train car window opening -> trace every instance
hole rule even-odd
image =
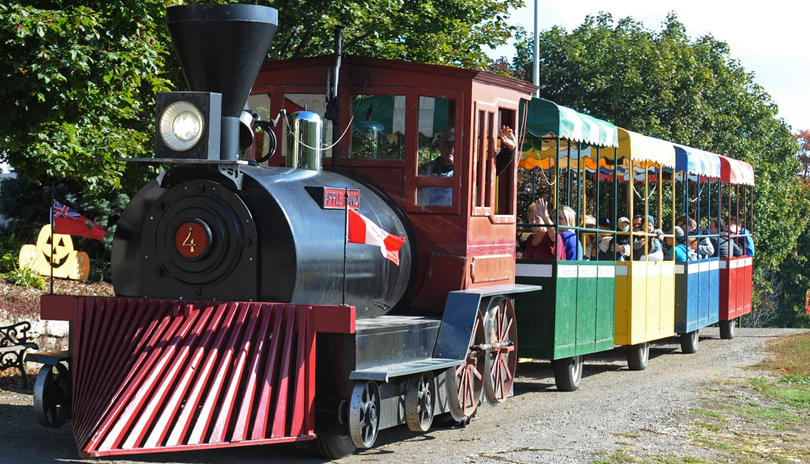
[[[502,216],[515,216],[516,194],[516,190],[514,187],[516,183],[514,166],[519,162],[519,147],[516,147],[513,159],[507,168],[499,174],[496,172],[495,183],[496,194],[495,205],[496,207],[495,214]],[[510,109],[500,108],[498,112],[498,123],[495,129],[499,131],[501,127],[506,126],[510,127],[520,136],[516,123],[516,111]],[[504,148],[501,139],[497,137],[497,152]],[[496,168],[498,163],[496,159]]]
[[[460,163],[461,133],[457,134],[455,125],[456,113],[456,102],[450,99],[425,96],[420,96],[418,108],[417,177],[421,179],[417,186],[416,204],[423,206],[452,206],[454,199],[453,191],[454,187],[453,179]],[[430,185],[424,185],[426,180],[431,178]]]
[[[406,129],[406,95],[353,95],[352,110],[352,120],[350,157],[357,159],[404,160]]]
[[[476,215],[488,215],[492,206],[492,185],[494,181],[494,142],[492,133],[494,129],[494,112],[480,109],[477,113],[475,144],[473,158],[475,185],[473,192],[473,203]]]
[[[316,113],[321,116],[322,120],[321,148],[330,147],[322,150],[321,157],[331,158],[332,154],[333,134],[333,126],[332,121],[323,119],[326,111],[326,98],[325,94],[288,93],[290,94],[285,94],[282,107],[286,110],[288,115],[301,111],[310,111]],[[285,154],[289,153],[289,134],[290,128],[287,122],[279,122],[280,129],[282,134],[281,142],[282,144],[280,153]],[[267,105],[269,109],[269,97]]]
[[[677,233],[684,235],[678,244],[686,244],[686,248],[682,248],[676,261],[707,259],[717,259],[715,250],[719,244],[716,227],[720,206],[719,188],[720,160],[717,154],[675,144],[676,160],[675,179],[677,184],[675,205],[676,205],[674,226],[678,226]],[[675,240],[673,239],[668,251],[675,255]],[[669,231],[676,231],[673,226]]]

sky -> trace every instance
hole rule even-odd
[[[737,59],[746,71],[754,73],[754,81],[764,89],[778,106],[778,116],[784,119],[794,133],[800,129],[810,129],[810,27],[807,22],[810,17],[810,3],[806,0],[770,0],[761,4],[756,2],[730,2],[726,0],[680,0],[676,2],[663,2],[652,0],[525,0],[526,7],[513,11],[509,23],[515,25],[521,25],[530,32],[534,31],[534,4],[539,4],[539,30],[547,30],[556,25],[570,31],[581,25],[587,15],[595,16],[601,11],[610,12],[615,21],[628,16],[643,23],[646,29],[659,32],[669,12],[674,11],[691,39],[709,34],[729,45],[731,58]],[[513,45],[498,48],[490,52],[491,57],[506,56],[511,62],[515,53]]]

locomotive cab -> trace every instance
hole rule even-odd
[[[514,284],[516,190],[517,162],[512,163],[497,176],[496,156],[502,147],[498,135],[501,126],[509,126],[519,133],[517,113],[522,100],[530,99],[535,86],[485,72],[351,56],[342,59],[339,77],[340,84],[338,130],[328,120],[324,126],[324,166],[342,174],[361,179],[383,192],[407,217],[412,228],[416,269],[408,307],[434,313],[443,313],[449,292]],[[270,117],[284,107],[287,111],[306,110],[326,115],[327,111],[328,77],[332,75],[333,57],[320,57],[264,63],[253,89],[248,105]],[[442,144],[450,143],[454,152],[451,163],[432,173],[426,167],[440,162]],[[269,160],[269,165],[285,165],[283,157],[277,156]],[[284,127],[278,127],[276,137],[288,141]],[[257,155],[264,150],[258,144]],[[344,132],[350,135],[337,139]]]

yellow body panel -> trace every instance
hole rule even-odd
[[[652,262],[630,261],[616,263],[616,298],[614,340],[617,345],[633,345],[668,337],[674,335],[674,319],[675,315],[674,292],[675,283],[673,262]]]

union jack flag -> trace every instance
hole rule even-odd
[[[89,219],[83,216],[68,206],[55,200],[53,201],[51,220],[54,233],[89,237],[102,241],[107,230]]]

